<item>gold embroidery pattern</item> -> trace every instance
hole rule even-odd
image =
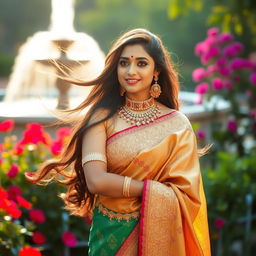
[[[107,144],[109,144],[114,141],[120,137],[122,137],[126,135],[134,133],[135,131],[142,130],[146,128],[154,126],[174,116],[176,111],[173,111],[165,116],[161,117],[158,119],[154,120],[154,122],[140,126],[129,129],[129,128],[126,130],[122,132],[118,133],[114,135],[114,134],[108,137],[107,142]]]
[[[179,131],[187,129],[191,129],[190,124],[186,117],[179,112],[175,111],[175,113],[164,117],[152,124],[136,128],[121,132],[110,139],[107,143],[106,151],[107,155],[108,163],[108,169],[112,172],[116,172],[113,170],[123,169],[130,164],[137,155],[144,150],[152,148],[158,144],[169,135]],[[120,127],[117,128],[120,129]]]
[[[186,255],[185,249],[185,245],[183,237],[182,221],[181,216],[178,200],[172,188],[158,182],[152,181],[150,183],[150,191],[149,193],[148,204],[152,206],[148,208],[147,213],[145,221],[148,224],[143,227],[146,238],[142,254],[145,255],[156,255],[160,256],[171,255],[175,252],[175,255],[184,256]]]
[[[119,220],[117,221],[124,220],[129,221],[131,219],[135,219],[139,218],[140,214],[140,212],[138,211],[127,213],[122,213],[114,212],[110,210],[104,206],[99,202],[96,203],[99,211],[105,216],[109,217],[111,221],[113,219]]]

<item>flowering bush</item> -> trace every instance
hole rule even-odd
[[[197,135],[200,141],[207,139],[214,143],[210,153],[207,157],[207,165],[203,172],[208,205],[211,236],[213,240],[219,238],[222,231],[227,230],[222,238],[222,251],[223,255],[233,255],[230,251],[230,247],[233,242],[238,239],[244,242],[244,249],[249,248],[248,241],[244,241],[245,233],[245,224],[240,225],[238,220],[245,216],[247,211],[246,206],[246,196],[250,196],[256,198],[256,186],[253,182],[256,178],[255,168],[256,164],[255,154],[256,150],[256,61],[252,57],[248,58],[241,57],[244,46],[239,42],[235,41],[233,35],[226,33],[221,33],[215,27],[208,30],[206,39],[195,46],[195,54],[200,57],[203,66],[193,71],[192,75],[193,79],[197,84],[195,91],[198,95],[198,104],[202,104],[215,96],[221,97],[230,103],[230,110],[227,120],[218,121],[216,120],[211,120],[211,131],[210,138],[206,138],[206,132],[199,128],[197,131]],[[254,201],[253,209],[255,212],[256,206]],[[256,232],[255,228],[252,232]]]
[[[251,58],[245,58],[241,57],[244,46],[239,42],[235,41],[233,35],[226,33],[220,33],[217,28],[212,28],[208,30],[206,39],[195,46],[195,54],[200,57],[203,66],[194,70],[192,74],[193,80],[198,83],[194,91],[198,94],[198,103],[202,104],[204,100],[208,100],[213,96],[217,95],[222,97],[230,103],[231,107],[230,116],[227,120],[225,125],[222,130],[220,123],[213,122],[213,126],[214,130],[212,136],[217,150],[230,150],[233,146],[233,150],[240,156],[242,156],[252,149],[255,145],[248,145],[248,139],[255,140],[256,134],[256,64],[255,55],[251,54]]]
[[[40,124],[36,123],[31,123],[27,125],[22,138],[18,140],[12,133],[14,126],[14,120],[6,120],[0,123],[0,132],[6,133],[4,140],[0,145],[0,178],[1,182],[0,187],[0,249],[1,255],[7,256],[20,255],[18,256],[43,255],[57,255],[59,256],[64,247],[72,247],[76,245],[78,239],[83,240],[87,239],[88,229],[87,223],[83,218],[70,217],[67,224],[62,219],[63,211],[63,202],[56,196],[64,191],[64,189],[60,184],[52,183],[45,187],[41,187],[30,184],[25,178],[24,173],[34,172],[41,163],[50,158],[58,157],[71,132],[70,128],[64,127],[57,129],[56,134],[56,138],[51,138],[50,134],[46,132]]]

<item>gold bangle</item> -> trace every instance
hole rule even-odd
[[[124,177],[123,190],[123,196],[125,197],[129,197],[130,195],[130,189],[131,179],[132,181],[131,177],[126,176]]]

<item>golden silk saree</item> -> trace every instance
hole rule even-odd
[[[150,124],[137,127],[133,126],[114,133],[108,137],[107,146],[108,171],[124,176],[128,176],[138,180],[144,181],[144,186],[142,198],[112,198],[98,195],[95,207],[89,247],[96,252],[88,255],[124,255],[134,256],[138,255],[149,256],[161,256],[172,255],[183,256],[187,255],[200,256],[211,256],[208,230],[207,211],[199,164],[196,139],[188,119],[177,110],[162,116]],[[119,230],[116,237],[107,228],[115,227],[112,232]],[[105,227],[106,235],[100,234],[100,227]],[[107,250],[112,246],[113,250],[111,253]]]

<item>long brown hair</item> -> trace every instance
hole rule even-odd
[[[73,130],[71,138],[66,147],[63,151],[59,159],[55,159],[44,163],[34,175],[26,178],[38,184],[46,184],[53,179],[67,186],[67,193],[62,197],[66,205],[66,209],[70,210],[72,214],[84,216],[90,212],[93,206],[94,200],[94,195],[90,193],[87,186],[83,168],[81,163],[82,155],[82,139],[84,134],[89,128],[107,120],[113,116],[116,112],[124,103],[124,97],[119,94],[120,87],[117,76],[117,67],[120,56],[125,46],[130,45],[138,44],[142,45],[145,50],[154,60],[156,69],[160,72],[158,81],[161,86],[162,92],[158,101],[170,108],[178,110],[179,106],[178,96],[179,88],[178,76],[170,60],[169,53],[163,45],[159,37],[144,29],[134,29],[122,35],[113,45],[106,57],[105,63],[105,67],[101,74],[95,79],[91,81],[75,81],[67,79],[66,80],[81,86],[93,86],[89,95],[77,108],[66,111],[72,114],[79,113],[86,108],[90,107],[87,113],[73,126]],[[107,111],[107,115],[101,120],[93,123],[89,122],[94,113],[103,109]]]

